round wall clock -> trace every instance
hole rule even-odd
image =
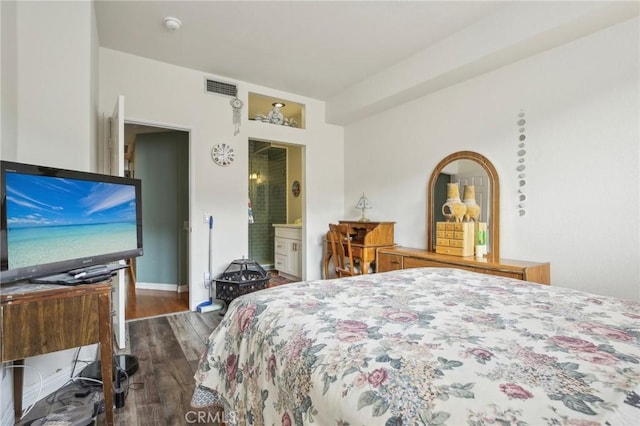
[[[212,158],[215,163],[221,166],[226,166],[232,163],[234,159],[234,153],[233,149],[229,145],[224,143],[221,143],[216,145],[212,148],[211,155]]]

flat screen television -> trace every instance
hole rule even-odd
[[[141,199],[141,181],[136,179],[5,161],[0,161],[1,220],[0,227],[0,283],[31,279],[136,257],[143,255]]]

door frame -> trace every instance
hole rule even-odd
[[[306,280],[307,272],[307,247],[306,226],[307,220],[306,216],[307,210],[306,160],[306,155],[307,145],[301,142],[270,139],[262,137],[248,136],[246,140],[247,148],[251,140],[260,142],[271,143],[274,147],[287,149],[288,146],[297,147],[301,149],[300,167],[302,183],[300,189],[302,199],[301,206],[301,220],[302,218],[301,233],[303,242],[301,256],[301,270],[302,280]],[[289,182],[289,177],[287,172],[287,183],[285,188],[287,208],[287,217],[289,212],[288,199],[288,192],[291,188],[291,182]],[[249,239],[249,228],[250,224],[248,222],[247,227],[247,254],[249,251],[250,242]],[[249,167],[249,149],[247,149],[247,167]],[[247,175],[247,189],[250,185],[249,174],[251,171]],[[287,150],[287,162],[289,153]],[[275,255],[274,257],[274,268],[275,266]]]
[[[192,251],[192,247],[191,228],[194,196],[193,192],[194,186],[193,166],[194,160],[193,153],[192,128],[174,123],[161,122],[152,120],[143,119],[128,117],[125,115],[124,121],[125,125],[138,125],[155,127],[179,131],[187,132],[188,136],[188,198],[188,205],[189,231],[187,234],[187,280],[189,295],[189,307],[193,304],[192,274],[193,268],[191,255]],[[178,286],[178,292],[182,291]]]

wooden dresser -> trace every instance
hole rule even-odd
[[[421,249],[401,247],[393,247],[391,248],[378,248],[377,253],[377,272],[385,272],[395,270],[422,267],[443,267],[463,269],[486,274],[507,277],[550,285],[550,264],[506,259],[493,260],[489,259],[478,259],[474,257],[464,257],[440,254]]]

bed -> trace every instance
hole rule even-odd
[[[212,333],[200,359],[192,405],[199,409],[223,407],[228,424],[239,425],[486,425],[638,425],[640,417],[640,303],[455,269],[419,268],[330,280],[302,282],[251,293],[234,300],[218,327]]]

